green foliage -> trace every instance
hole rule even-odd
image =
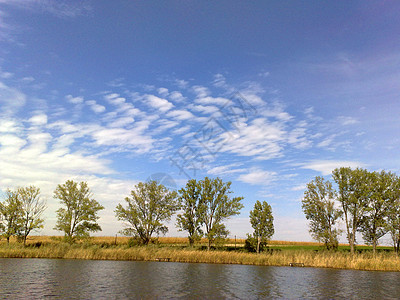
[[[341,215],[341,211],[334,207],[335,193],[331,183],[329,181],[325,181],[323,177],[317,177],[308,184],[302,202],[302,208],[307,219],[310,220],[310,233],[312,234],[313,238],[320,242],[324,243],[327,249],[336,249],[338,245],[338,236],[340,232],[335,226],[337,221]]]
[[[44,220],[41,216],[46,208],[46,205],[44,201],[40,200],[40,189],[33,186],[22,188],[18,188],[17,192],[21,205],[21,226],[19,226],[17,234],[20,240],[22,240],[25,245],[26,241],[28,235],[34,230],[38,229],[43,228]]]
[[[376,252],[376,248],[379,238],[386,234],[388,227],[388,222],[387,217],[391,214],[390,211],[395,212],[398,208],[396,207],[397,201],[400,195],[398,183],[399,179],[396,175],[390,172],[380,171],[382,172],[373,172],[368,174],[368,193],[366,214],[363,216],[360,230],[366,243],[372,245],[374,253]]]
[[[258,253],[264,251],[264,250],[267,246],[267,240],[261,240],[259,244],[258,242],[258,238],[255,238],[254,235],[247,234],[247,239],[246,237],[244,248],[249,252],[256,252]]]
[[[123,234],[138,237],[143,244],[148,244],[151,240],[153,234],[165,234],[168,230],[167,226],[163,223],[170,220],[172,215],[179,209],[179,204],[177,200],[177,193],[174,191],[170,191],[164,186],[156,181],[150,181],[145,183],[139,182],[132,191],[130,197],[126,197],[125,200],[128,207],[123,207],[120,203],[116,208],[115,212],[118,219],[125,222],[126,227],[122,232]]]
[[[341,204],[344,218],[346,224],[347,238],[350,245],[351,252],[354,253],[356,241],[356,233],[362,227],[363,220],[368,208],[368,200],[370,187],[369,186],[369,171],[359,168],[353,170],[349,167],[336,169],[332,172],[333,178],[338,185],[339,189],[338,196],[338,200]]]
[[[19,197],[17,191],[12,191],[8,189],[6,192],[6,196],[4,200],[0,205],[0,220],[1,224],[0,228],[2,235],[6,238],[8,243],[11,236],[16,235],[19,231],[22,225],[21,223],[22,213],[22,204]]]
[[[65,238],[69,243],[73,243],[77,239],[81,239],[89,236],[89,232],[101,231],[101,228],[97,222],[98,218],[97,212],[105,208],[92,198],[91,200],[92,194],[86,182],[80,182],[79,187],[77,182],[68,179],[64,185],[58,185],[54,193],[54,198],[59,199],[61,203],[65,207],[57,209],[57,221],[54,229],[64,232]]]
[[[179,200],[181,204],[182,213],[177,215],[177,226],[180,231],[187,231],[190,246],[192,246],[196,241],[200,240],[203,235],[202,224],[203,226],[203,218],[206,207],[204,202],[201,197],[201,187],[200,182],[198,182],[194,179],[192,179],[187,182],[186,186],[179,191]]]
[[[205,226],[205,236],[208,240],[208,249],[210,249],[211,244],[218,238],[225,238],[229,233],[225,226],[222,222],[226,219],[232,216],[240,213],[240,209],[243,208],[243,204],[240,202],[244,197],[238,197],[230,198],[229,194],[233,193],[230,189],[231,182],[224,183],[220,178],[212,179],[206,178],[198,182],[198,188],[199,186],[201,200],[204,206],[204,211],[202,211],[202,220]]]
[[[250,211],[250,221],[254,231],[253,235],[256,241],[256,252],[259,253],[262,249],[262,244],[266,245],[269,239],[273,236],[274,232],[273,219],[271,206],[265,201],[261,202],[257,200],[252,211]]]

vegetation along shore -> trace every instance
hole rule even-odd
[[[256,201],[248,216],[253,232],[248,234],[246,240],[234,241],[227,239],[229,232],[225,224],[226,219],[241,213],[243,197],[232,195],[231,182],[225,182],[220,178],[190,179],[180,191],[170,190],[157,181],[139,182],[124,201],[115,207],[115,217],[125,225],[119,233],[125,236],[120,238],[91,238],[89,233],[101,231],[98,212],[105,208],[95,200],[87,183],[69,180],[57,186],[54,192],[54,198],[60,201],[61,207],[56,211],[57,219],[54,229],[64,233],[64,237],[31,237],[33,231],[43,228],[44,220],[43,215],[46,205],[40,198],[40,189],[34,186],[24,187],[6,191],[4,200],[0,202],[0,240],[0,257],[23,257],[54,258],[165,261],[211,263],[243,264],[277,266],[300,266],[392,271],[400,271],[400,177],[393,173],[384,171],[373,172],[363,169],[338,168],[334,170],[332,176],[338,190],[333,189],[333,183],[318,176],[307,185],[301,207],[310,223],[310,233],[318,243],[294,243],[270,241],[275,232],[271,206],[265,201]],[[177,230],[187,233],[187,238],[158,238],[168,232],[167,223],[176,212]],[[342,232],[338,225],[339,219],[345,222],[348,245],[339,245],[338,239]],[[387,233],[392,237],[393,247],[379,247],[379,239]],[[361,233],[366,246],[359,246],[356,240],[357,233]]]
[[[348,245],[339,245],[338,251],[326,251],[323,244],[303,242],[270,241],[268,249],[260,254],[248,252],[245,248],[245,240],[227,240],[225,244],[217,247],[207,252],[207,240],[202,240],[190,247],[187,238],[159,238],[156,243],[147,245],[134,245],[131,238],[123,237],[93,237],[78,243],[71,244],[63,241],[62,237],[33,236],[28,238],[25,246],[13,239],[7,244],[4,240],[0,242],[0,258],[51,258],[74,259],[114,260],[149,261],[166,261],[175,262],[200,263],[240,264],[266,266],[288,266],[293,263],[297,266],[363,270],[386,271],[400,271],[400,257],[389,247],[378,247],[378,253],[373,255],[371,246],[358,246],[358,251],[352,255]]]

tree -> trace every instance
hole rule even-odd
[[[330,181],[325,181],[323,177],[318,176],[308,184],[302,203],[302,208],[308,220],[310,220],[310,232],[314,239],[325,244],[327,249],[336,249],[338,245],[338,236],[340,232],[335,226],[337,221],[341,215],[341,211],[334,207],[335,192]]]
[[[393,205],[390,209],[388,213],[388,217],[386,227],[387,231],[390,232],[391,237],[393,242],[394,251],[399,254],[400,248],[400,197],[396,198]],[[399,191],[400,189],[400,178],[398,178],[396,186],[397,191]]]
[[[354,254],[356,241],[356,234],[363,222],[363,218],[366,212],[368,205],[368,192],[369,188],[367,183],[368,174],[367,170],[358,168],[354,170],[348,167],[336,168],[332,173],[334,181],[338,184],[339,190],[338,195],[338,199],[341,204],[342,209],[346,226],[347,235],[347,239],[350,245],[350,250],[352,254]]]
[[[43,228],[44,221],[41,216],[46,208],[45,202],[40,200],[40,189],[33,186],[29,186],[31,187],[19,188],[17,191],[17,196],[19,199],[21,206],[21,220],[20,218],[21,225],[19,228],[17,235],[23,240],[24,245],[26,244],[26,240],[31,231],[36,229]]]
[[[210,250],[211,244],[218,238],[226,238],[229,232],[227,230],[225,226],[222,222],[226,219],[232,216],[240,213],[240,209],[243,208],[243,204],[240,202],[244,197],[238,197],[230,198],[229,194],[233,193],[230,189],[231,182],[224,183],[220,178],[212,179],[207,177],[203,180],[199,181],[199,184],[201,201],[204,205],[204,209],[202,219],[205,226],[205,235],[208,240],[208,250]]]
[[[21,224],[21,218],[22,212],[21,207],[21,203],[19,199],[17,191],[12,191],[8,189],[6,192],[6,197],[3,203],[0,203],[0,216],[1,224],[0,228],[4,234],[2,234],[6,239],[9,244],[10,237],[17,234],[20,228]]]
[[[362,223],[360,229],[367,244],[372,244],[373,248],[373,253],[376,254],[376,249],[379,238],[386,234],[388,228],[387,219],[390,213],[396,205],[396,201],[399,197],[398,182],[398,178],[394,173],[382,171],[380,172],[375,172],[369,173],[367,185],[368,185],[368,199],[366,213],[362,219]]]
[[[130,197],[126,197],[127,207],[123,207],[120,203],[116,208],[115,212],[118,219],[119,220],[126,222],[126,228],[122,231],[126,235],[132,235],[139,239],[143,244],[147,245],[151,240],[153,233],[158,235],[161,233],[165,234],[169,230],[163,223],[170,220],[172,215],[179,209],[179,204],[177,200],[177,193],[174,191],[169,191],[164,185],[160,184],[156,181],[150,181],[143,183],[141,182],[136,185],[134,190],[131,191]]]
[[[186,187],[179,190],[179,200],[181,204],[182,213],[177,215],[177,226],[179,230],[188,232],[188,238],[190,246],[193,246],[194,242],[199,240],[202,237],[203,233],[202,227],[203,223],[203,217],[205,209],[204,201],[202,201],[201,194],[201,188],[200,184],[194,179],[192,179],[187,182]]]
[[[271,206],[265,201],[261,202],[257,200],[252,211],[250,211],[250,221],[254,231],[253,235],[257,242],[256,252],[259,253],[260,251],[260,245],[267,244],[267,241],[271,238],[274,233],[272,210]]]
[[[97,221],[99,218],[97,214],[101,210],[105,208],[92,198],[93,196],[86,182],[80,182],[79,184],[69,179],[64,185],[58,185],[54,193],[54,198],[59,199],[61,203],[67,207],[63,208],[59,208],[57,211],[57,220],[55,230],[63,231],[68,242],[72,243],[77,239],[88,237],[90,232],[102,231]]]

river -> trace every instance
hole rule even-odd
[[[400,295],[400,273],[306,268],[205,264],[156,262],[73,260],[61,259],[0,259],[0,299],[35,299],[39,298],[76,299],[155,299],[159,298],[186,299],[258,299],[262,298],[305,299],[337,299],[341,298],[362,299],[398,299]]]

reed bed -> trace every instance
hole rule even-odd
[[[172,246],[155,245],[128,247],[127,243],[113,244],[113,239],[98,238],[77,244],[70,245],[63,242],[59,239],[39,237],[31,239],[26,247],[18,243],[12,242],[8,245],[2,241],[0,245],[0,258],[51,258],[74,259],[113,260],[122,260],[145,261],[168,260],[172,262],[201,263],[236,264],[268,266],[287,266],[291,263],[300,263],[307,267],[331,268],[365,270],[384,271],[400,271],[400,258],[394,252],[384,253],[379,253],[374,256],[370,252],[360,253],[353,255],[347,252],[318,251],[318,252],[307,250],[275,251],[258,254],[239,251],[223,251],[219,250],[207,251],[188,247],[180,248]]]

